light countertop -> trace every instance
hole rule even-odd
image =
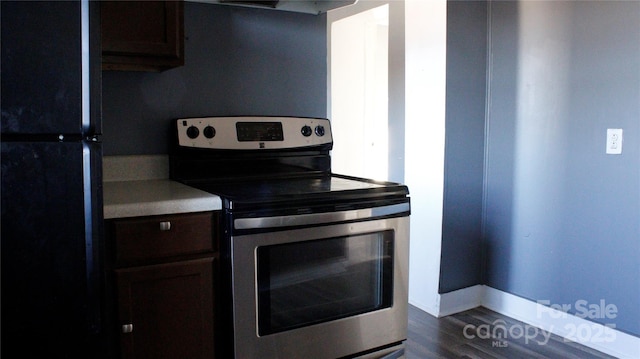
[[[217,196],[188,186],[168,179],[168,174],[164,169],[164,158],[152,158],[139,156],[135,158],[115,157],[111,158],[105,157],[103,192],[104,205],[103,210],[105,219],[159,215],[221,210],[221,199]],[[132,168],[139,170],[143,167],[144,171],[131,177]]]
[[[174,181],[163,179],[158,180],[149,180],[127,181],[105,182],[103,190],[104,202],[104,219],[145,216],[195,212],[217,210],[221,210],[221,201],[219,197]]]

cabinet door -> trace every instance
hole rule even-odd
[[[104,70],[145,70],[157,71],[184,65],[183,1],[101,1],[102,50]]]
[[[115,270],[118,293],[118,314],[122,332],[121,334],[122,358],[151,358],[155,359],[196,358],[214,358],[213,269],[213,257],[195,260]]]

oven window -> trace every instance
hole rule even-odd
[[[266,335],[386,308],[392,306],[393,280],[393,231],[387,231],[362,235],[334,238],[259,247],[257,251],[258,306],[258,335]]]

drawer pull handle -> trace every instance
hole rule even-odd
[[[127,334],[132,332],[133,330],[133,324],[125,324],[123,325],[122,326],[122,333]]]
[[[169,231],[171,228],[171,222],[169,221],[162,221],[164,222],[160,222],[160,230],[163,231]]]

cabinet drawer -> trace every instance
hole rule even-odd
[[[198,213],[113,220],[113,227],[117,262],[129,262],[200,253],[211,252],[215,250],[212,232],[213,214],[209,212]]]

